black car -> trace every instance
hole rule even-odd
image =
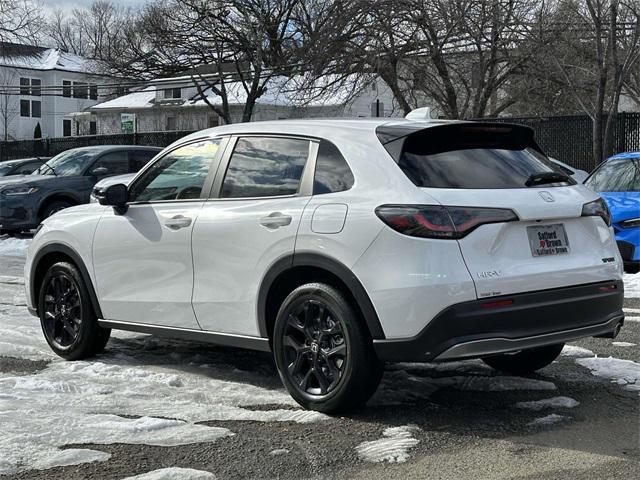
[[[0,177],[19,175],[28,175],[32,173],[50,158],[46,157],[45,158],[39,157],[35,157],[33,158],[27,158],[5,161],[0,164]]]
[[[137,172],[152,158],[161,151],[161,148],[136,146],[92,146],[68,150],[52,158],[38,168],[33,174],[26,176],[22,175],[0,178],[0,232],[14,232],[36,228],[41,220],[60,210],[75,205],[88,203],[93,186],[100,180],[109,176]]]

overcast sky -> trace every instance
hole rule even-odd
[[[92,0],[41,0],[44,5],[48,7],[55,8],[71,9],[80,6],[87,6],[94,2]],[[143,0],[111,0],[115,3],[127,6],[136,6],[146,2]]]

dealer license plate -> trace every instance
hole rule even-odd
[[[563,224],[552,224],[548,225],[539,225],[526,227],[532,254],[535,257],[540,256],[564,254],[569,253],[569,243],[564,226]]]

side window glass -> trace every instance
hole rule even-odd
[[[328,193],[344,191],[349,189],[353,186],[354,180],[353,174],[346,161],[336,146],[330,142],[323,140],[319,146],[316,164],[313,191],[314,195]]]
[[[158,152],[153,151],[139,150],[133,150],[129,152],[129,173],[136,173],[150,161]]]
[[[193,199],[199,198],[212,161],[215,157],[220,144],[220,139],[214,139],[190,144],[177,148],[156,161],[138,180],[130,189],[130,201],[163,201]]]
[[[38,168],[41,164],[42,163],[38,163],[34,162],[32,163],[28,163],[19,167],[14,173],[20,175],[28,175],[30,174]]]
[[[126,150],[108,153],[100,157],[93,165],[90,170],[90,173],[95,172],[98,168],[105,169],[107,171],[102,171],[97,175],[102,176],[107,176],[118,175],[128,173],[128,159]]]
[[[271,196],[292,195],[297,193],[302,175],[308,157],[310,141],[301,139],[257,137],[238,138],[222,186],[221,198],[267,197]]]

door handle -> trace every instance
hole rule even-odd
[[[291,224],[292,220],[292,216],[282,214],[281,212],[274,212],[269,215],[260,219],[260,224],[265,227],[269,229],[276,229]]]
[[[190,226],[192,222],[192,218],[181,215],[177,215],[167,220],[166,219],[164,223],[166,227],[172,230],[178,230],[182,228],[185,228]]]

